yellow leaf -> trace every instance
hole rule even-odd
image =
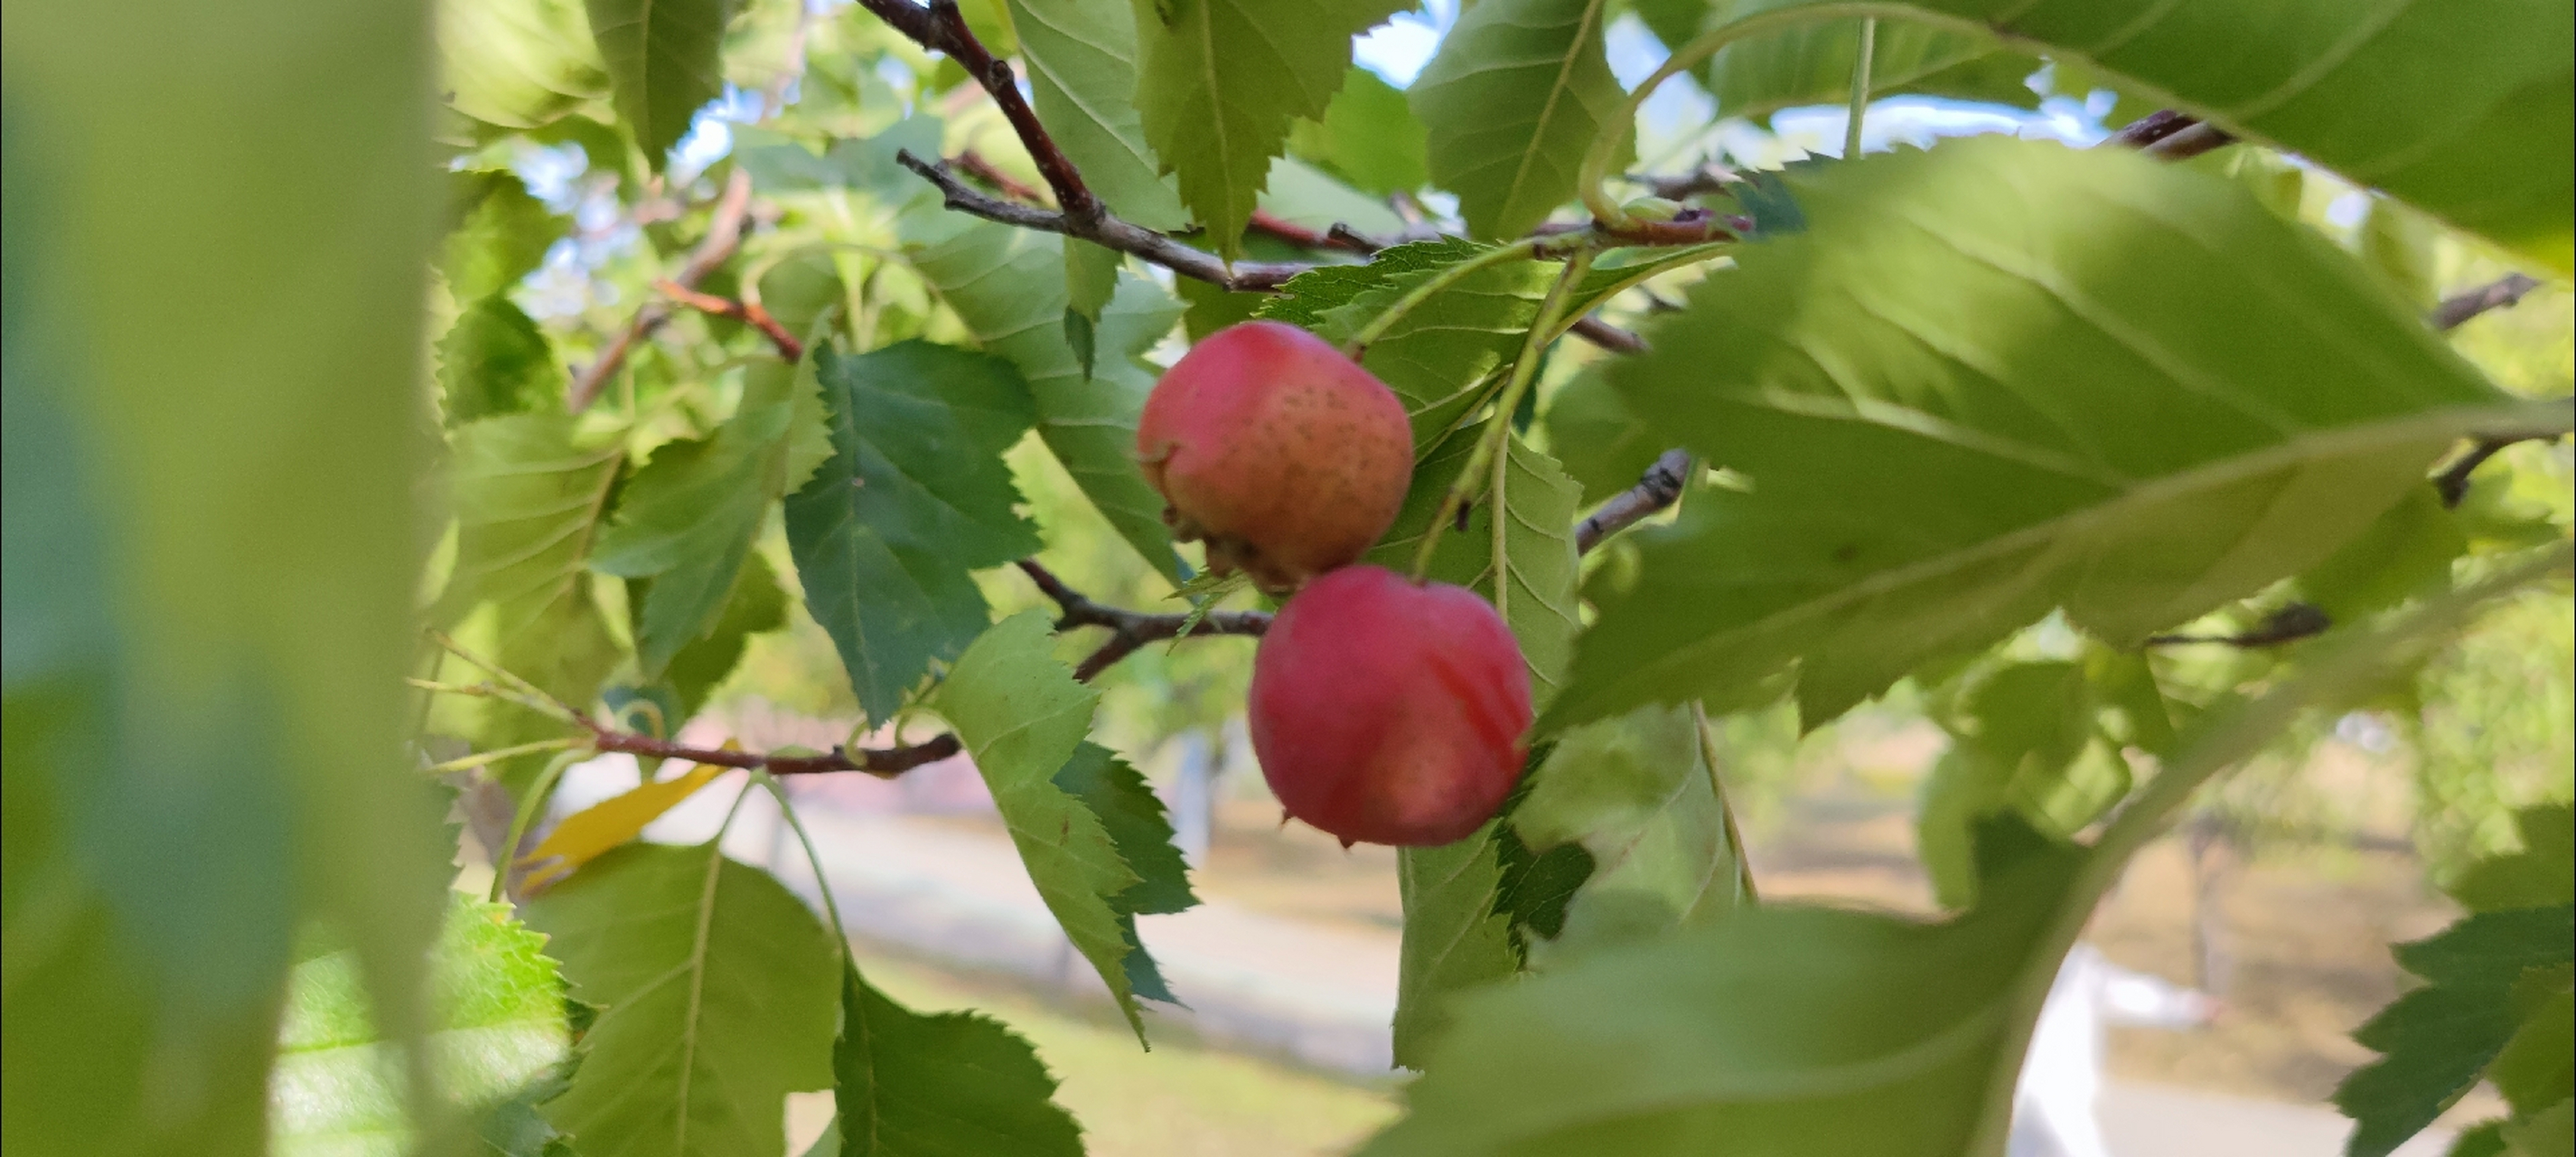
[[[553,882],[589,860],[635,838],[643,828],[728,769],[718,766],[699,764],[678,777],[645,783],[566,818],[549,836],[520,861],[522,867],[551,859],[557,861],[532,874],[527,883],[530,888]]]

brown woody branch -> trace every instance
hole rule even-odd
[[[1185,625],[1190,636],[1259,636],[1266,632],[1273,615],[1259,611],[1210,611],[1191,626],[1188,613],[1146,613],[1103,605],[1070,588],[1040,563],[1026,558],[1016,564],[1059,609],[1058,631],[1084,627],[1101,627],[1111,630],[1111,637],[1075,669],[1075,679],[1086,682],[1149,642],[1181,637]]]
[[[2222,645],[2248,649],[2273,647],[2322,634],[2332,626],[2332,620],[2322,609],[2306,602],[2291,602],[2276,610],[2253,628],[2235,635],[2207,636],[2172,634],[2152,636],[2143,642],[2150,647],[2202,644]]]
[[[957,62],[994,100],[1029,153],[1066,218],[1084,226],[1105,214],[1102,206],[1083,181],[1073,163],[1052,140],[1018,87],[1018,77],[1007,62],[996,59],[975,37],[954,0],[933,0],[925,7],[906,0],[860,0],[871,13],[927,50],[942,52]]]
[[[2233,135],[2216,126],[2175,110],[2167,109],[2152,113],[2114,132],[2104,143],[2135,148],[2164,160],[2177,161],[2207,153],[2234,141]]]
[[[2493,282],[2443,298],[2428,321],[2439,331],[2450,331],[2489,311],[2511,307],[2542,285],[2540,281],[2519,273],[2512,273]]]
[[[1220,258],[1101,210],[1085,220],[1068,213],[989,196],[960,181],[949,162],[925,160],[906,151],[898,151],[897,161],[940,189],[945,207],[1002,224],[1074,237],[1172,269],[1175,273],[1236,291],[1265,291],[1274,289],[1294,275],[1313,267],[1307,263],[1238,262],[1230,268]]]
[[[788,332],[785,326],[758,304],[694,291],[667,279],[655,282],[656,288],[677,303],[714,316],[725,317],[754,326],[768,338],[784,360],[792,364],[800,361],[804,352],[801,342]]]
[[[705,236],[670,282],[683,289],[693,289],[699,281],[732,257],[739,246],[752,192],[748,171],[736,167],[717,201]],[[642,305],[628,325],[572,383],[567,394],[567,408],[576,413],[586,409],[624,364],[636,344],[653,334],[670,316],[669,304],[653,300]]]
[[[692,747],[637,733],[619,731],[591,723],[594,747],[597,751],[626,753],[651,758],[678,759],[702,764],[738,768],[757,768],[779,776],[858,771],[889,778],[916,767],[955,756],[963,749],[955,734],[943,734],[919,744],[852,751],[837,747],[831,753],[794,755]]]
[[[1637,485],[1611,499],[1576,527],[1574,538],[1578,553],[1588,553],[1602,541],[1654,513],[1669,507],[1680,497],[1688,478],[1693,457],[1685,450],[1673,449],[1665,452],[1647,469]]]

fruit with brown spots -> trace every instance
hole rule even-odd
[[[1532,706],[1528,673],[1515,638],[1491,605],[1467,589],[1440,583],[1419,584],[1374,565],[1333,570],[1311,581],[1281,609],[1259,646],[1249,697],[1247,722],[1266,779],[1290,815],[1349,842],[1429,846],[1461,840],[1490,819],[1513,789],[1522,771]]]
[[[1285,593],[1316,574],[1354,562],[1388,529],[1401,507],[1412,473],[1412,437],[1404,406],[1381,381],[1317,336],[1283,322],[1253,321],[1231,326],[1202,340],[1162,376],[1148,400],[1138,426],[1138,455],[1146,476],[1167,501],[1165,519],[1182,541],[1204,540],[1210,570],[1247,572],[1264,590]]]

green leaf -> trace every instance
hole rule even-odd
[[[2359,256],[2403,300],[2417,309],[2430,311],[2437,303],[2439,271],[2437,249],[2440,231],[2428,218],[2389,198],[2372,198],[2358,233]]]
[[[1260,208],[1278,220],[1323,234],[1336,224],[1348,225],[1364,235],[1389,236],[1406,230],[1406,222],[1384,200],[1362,193],[1336,177],[1296,157],[1285,155],[1274,160],[1266,179],[1266,189],[1257,200]],[[1310,254],[1292,249],[1293,255],[1302,260]]]
[[[1410,103],[1429,133],[1428,164],[1433,183],[1456,194],[1470,233],[1483,238],[1519,237],[1573,197],[1584,153],[1615,121],[1626,94],[1609,69],[1602,44],[1604,0],[1488,0],[1467,8],[1409,92]]]
[[[1092,243],[1068,238],[1063,243],[1068,301],[1064,322],[1066,343],[1076,359],[1086,380],[1092,376],[1096,361],[1096,333],[1101,314],[1114,295],[1121,262],[1120,254]]]
[[[2576,1093],[2576,993],[2569,990],[2567,970],[2561,968],[2556,976],[2526,975],[2516,988],[2517,1006],[2526,990],[2555,988],[2554,993],[2524,1009],[2523,1023],[2488,1071],[2489,1078],[2520,1117],[2538,1113]]]
[[[540,937],[513,920],[510,908],[451,893],[444,928],[429,961],[435,1003],[425,1049],[435,1088],[451,1107],[475,1109],[508,1101],[515,1091],[546,1076],[569,1051],[561,978]],[[346,1153],[351,1145],[378,1139],[398,1143],[416,1127],[407,1111],[403,1049],[376,1024],[353,952],[338,951],[299,963],[290,978],[278,1058],[270,1079],[277,1112],[271,1123],[275,1153]]]
[[[1751,476],[1750,492],[1713,489],[1687,503],[1677,527],[1641,535],[1643,564],[1630,585],[1603,583],[1588,592],[1602,612],[1579,646],[1572,685],[1541,729],[1609,716],[1643,703],[1705,696],[1716,707],[1769,698],[1771,681],[1793,662],[1805,718],[1823,721],[1932,658],[1975,650],[2061,606],[2075,625],[2119,647],[2320,562],[2411,489],[2452,438],[2485,422],[2563,422],[2546,412],[2498,410],[2503,398],[2343,256],[2221,181],[2116,151],[1977,137],[1825,167],[1791,179],[1813,228],[1748,247],[1694,289],[1689,309],[1649,328],[1654,350],[1608,370],[1629,408],[1711,462]]]
[[[541,265],[550,246],[571,224],[528,193],[518,176],[505,172],[471,170],[450,175],[452,204],[456,217],[442,248],[441,269],[456,300],[469,302],[506,292]]]
[[[1634,414],[1601,372],[1606,364],[1596,362],[1583,368],[1550,397],[1540,419],[1548,447],[1582,489],[1580,504],[1588,508],[1632,487],[1668,446],[1666,439]]]
[[[1121,858],[1141,879],[1111,900],[1130,950],[1122,960],[1123,970],[1136,995],[1177,1003],[1136,933],[1134,919],[1136,915],[1178,913],[1198,904],[1187,878],[1187,865],[1177,846],[1162,804],[1136,770],[1109,750],[1086,741],[1054,776],[1053,783],[1099,818]]]
[[[568,385],[564,372],[554,359],[552,347],[533,321],[505,296],[495,294],[470,305],[438,343],[439,375],[447,421],[450,427],[488,417],[537,411],[560,411]]]
[[[2520,810],[2514,817],[2523,842],[2523,851],[2482,859],[2472,864],[2448,890],[2454,899],[2472,911],[2490,911],[2576,902],[2576,818],[2567,804],[2552,804]]]
[[[2351,622],[2450,585],[2453,561],[2467,552],[2468,542],[2458,519],[2429,486],[2411,491],[2336,553],[2298,577],[2301,594],[2336,623]]]
[[[1180,579],[1183,565],[1160,518],[1164,502],[1146,481],[1134,459],[1134,427],[1156,375],[1139,359],[1171,330],[1180,305],[1150,280],[1124,271],[1095,331],[1096,358],[1088,378],[1063,336],[1062,317],[1068,306],[1060,237],[970,219],[933,208],[904,222],[905,244],[917,268],[985,350],[1018,366],[1036,403],[1040,436],[1094,505],[1155,570]]]
[[[426,12],[388,13],[299,0],[221,11],[154,0],[122,10],[110,29],[93,9],[15,7],[7,15],[0,173],[0,394],[6,414],[0,553],[5,663],[6,1025],[0,1032],[0,1134],[13,1154],[262,1153],[278,1012],[299,934],[318,926],[357,953],[390,1037],[417,1040],[428,1018],[422,988],[441,913],[440,800],[403,751],[426,527],[423,292],[441,189],[424,142],[436,80]]]
[[[448,106],[469,117],[507,128],[532,128],[552,122],[609,93],[610,85],[579,0],[451,0],[435,7],[436,36],[443,66],[439,90]],[[593,162],[614,163],[612,158],[594,156]]]
[[[2512,1157],[2566,1157],[2576,1145],[2576,1099],[2564,1099],[2526,1120],[2507,1122],[2499,1132]]]
[[[2576,260],[2576,64],[2568,51],[2576,19],[2562,4],[2524,3],[2490,11],[2438,4],[2366,8],[2318,4],[2288,16],[2265,6],[2198,0],[2139,13],[2123,5],[2030,6],[2021,0],[1930,0],[1913,5],[1953,29],[1982,28],[2129,82],[2160,103],[2212,121],[2241,138],[2269,144],[2390,194],[2565,275]],[[1744,14],[1820,5],[1832,0],[1776,0],[1743,5]]]
[[[840,1144],[823,1152],[849,1157],[925,1157],[993,1153],[1078,1157],[1083,1151],[1078,1124],[1050,1098],[1058,1085],[1028,1042],[999,1022],[973,1012],[920,1014],[891,1001],[850,967],[843,970],[840,1035],[832,1053]]]
[[[1508,824],[1532,850],[1579,844],[1590,856],[1594,868],[1566,904],[1562,932],[1528,944],[1532,964],[1553,968],[1600,948],[1643,941],[1671,930],[1710,922],[1750,901],[1721,790],[1692,709],[1651,707],[1568,732],[1533,772],[1529,795],[1513,810]]]
[[[1241,252],[1241,237],[1273,159],[1283,154],[1293,119],[1324,116],[1350,63],[1351,38],[1403,6],[1403,0],[1325,0],[1285,7],[1252,0],[1133,0],[1139,62],[1133,103],[1141,114],[1145,142],[1156,152],[1162,172],[1177,173],[1179,196],[1206,230],[1214,247],[1229,260]]]
[[[1135,14],[1127,0],[1010,0],[1010,11],[1029,73],[1035,112],[1053,140],[1083,175],[1085,184],[1117,215],[1149,228],[1175,231],[1188,223],[1188,214],[1145,137],[1142,117],[1133,98],[1137,88]]]
[[[1512,941],[1509,917],[1495,910],[1502,879],[1495,824],[1491,823],[1459,842],[1434,848],[1399,848],[1399,884],[1404,916],[1404,933],[1400,950],[1398,1002],[1393,1024],[1393,1052],[1396,1065],[1420,1070],[1426,1067],[1433,1043],[1449,1024],[1448,1001],[1457,990],[1515,975],[1522,960]]]
[[[1034,417],[1027,387],[1008,361],[916,340],[851,357],[821,346],[811,354],[829,394],[833,455],[809,485],[785,504],[788,535],[809,610],[832,638],[864,711],[874,722],[889,719],[934,662],[952,660],[990,624],[990,612],[968,573],[1035,552],[1041,544],[1033,527],[1013,509],[1022,500],[1000,455],[1026,433]]]
[[[2059,840],[2069,839],[2126,795],[2132,778],[2124,759],[2099,737],[2098,713],[2102,704],[2086,664],[2056,660],[2014,663],[1976,674],[1944,722],[1952,743],[1925,785],[1917,827],[1918,841],[1939,902],[1952,909],[1971,908],[1977,900],[1973,837],[1978,825],[1994,812],[2009,809],[2034,829]]]
[[[721,52],[724,31],[734,12],[732,0],[584,0],[593,36],[610,81],[612,103],[654,172],[662,171],[669,151],[689,130],[696,111],[722,93]]]
[[[1442,536],[1427,577],[1469,587],[1494,604],[1516,636],[1530,672],[1534,704],[1542,709],[1561,687],[1580,626],[1575,595],[1578,565],[1572,537],[1579,492],[1548,455],[1531,448],[1516,436],[1508,436],[1508,449],[1497,458],[1489,485],[1461,527],[1453,526]],[[1366,558],[1382,566],[1408,569],[1429,523],[1485,427],[1479,426],[1452,434],[1418,464],[1406,500],[1392,528]]]
[[[2399,964],[2429,983],[2397,999],[2354,1033],[2355,1041],[2388,1055],[2352,1073],[2338,1086],[2333,1101],[2357,1124],[2347,1152],[2357,1157],[2383,1157],[2427,1125],[2478,1078],[2505,1048],[2526,1018],[2515,1008],[2514,989],[2528,971],[2567,965],[2576,955],[2576,909],[2563,905],[2470,914],[2434,937],[2396,947]]]
[[[1699,70],[1722,116],[1755,119],[1788,107],[1846,104],[1856,61],[1861,21],[1839,20],[1808,25],[1750,39],[1721,50]],[[1873,44],[1870,93],[1875,98],[1905,95],[1923,95],[2034,108],[2041,97],[2025,83],[2041,64],[2028,53],[1999,49],[1990,38],[1895,20],[1880,20]],[[1734,15],[1730,10],[1712,18],[1721,23]]]
[[[741,407],[706,440],[665,444],[624,486],[611,524],[600,535],[591,567],[607,575],[652,579],[635,617],[636,658],[645,678],[656,679],[679,649],[709,634],[771,504],[796,484],[799,464],[816,456],[804,446],[817,440],[805,431],[821,422],[821,407],[813,403],[813,378],[769,363],[747,375]]]
[[[1300,121],[1293,125],[1288,145],[1293,155],[1322,166],[1361,190],[1378,195],[1415,191],[1428,182],[1427,130],[1414,115],[1404,92],[1387,83],[1370,70],[1354,66],[1346,72],[1344,82],[1320,119]]]
[[[787,1093],[830,1087],[839,949],[801,901],[765,872],[725,859],[713,844],[684,847],[635,843],[607,853],[522,907],[527,923],[546,934],[574,998],[599,1010],[579,1043],[580,1064],[567,1091],[542,1110],[581,1153],[723,1157],[773,1157],[784,1150],[784,1099]]]
[[[1719,920],[1637,945],[1591,953],[1554,972],[1459,997],[1454,1022],[1433,1047],[1425,1075],[1406,1089],[1410,1115],[1360,1150],[1370,1156],[1509,1152],[1690,1153],[1721,1146],[1746,1152],[1941,1157],[1968,1151],[1995,1080],[2020,1058],[2007,1054],[2009,1004],[2031,974],[2043,980],[2056,961],[2031,959],[2034,936],[2053,911],[2077,853],[2031,844],[2026,834],[1986,887],[2003,901],[1941,925],[1789,903],[1738,907]]]
[[[1044,614],[1030,610],[1001,621],[968,647],[931,699],[931,706],[955,728],[984,778],[1034,884],[1077,950],[1096,968],[1142,1042],[1143,1023],[1124,961],[1141,950],[1119,898],[1145,878],[1128,864],[1104,818],[1054,779],[1078,753],[1099,693],[1074,681],[1070,670],[1051,656],[1051,628]]]
[[[916,112],[869,138],[834,140],[820,157],[796,139],[748,125],[734,127],[736,162],[752,174],[755,185],[762,193],[785,193],[834,188],[871,193],[898,207],[927,188],[917,176],[902,168],[896,158],[903,150],[925,157],[939,153],[943,124],[936,115]]]
[[[786,625],[786,598],[770,565],[758,551],[747,555],[712,629],[703,637],[680,648],[667,666],[663,677],[679,710],[667,723],[673,733],[706,702],[709,695],[726,680],[739,662],[751,635],[777,630]]]

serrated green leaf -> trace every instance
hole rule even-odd
[[[1675,529],[1646,534],[1634,586],[1588,591],[1602,612],[1578,648],[1573,685],[1541,727],[1601,718],[1642,703],[1702,696],[1719,706],[1769,696],[1766,684],[1794,659],[1805,717],[1826,720],[1930,658],[1976,649],[2060,606],[2079,627],[2120,646],[2321,561],[2412,488],[2450,439],[2484,421],[2555,422],[2550,414],[2496,409],[2504,398],[2338,253],[2222,182],[2125,153],[1977,137],[1835,165],[1792,180],[1814,228],[1737,250],[1736,265],[1699,283],[1688,309],[1649,329],[1654,350],[1608,371],[1630,409],[1710,461],[1750,475],[1753,489],[1695,495]]]
[[[2511,1157],[2566,1157],[2576,1149],[2576,1098],[2562,1100],[2526,1120],[2509,1121],[2502,1126],[2498,1134]]]
[[[1088,730],[1099,693],[1074,681],[1070,670],[1051,656],[1051,625],[1042,613],[1028,610],[997,623],[964,651],[931,699],[931,706],[951,723],[973,757],[1038,891],[1078,951],[1095,967],[1142,1042],[1144,1026],[1124,961],[1137,950],[1130,915],[1119,910],[1118,898],[1144,878],[1127,864],[1103,818],[1053,779],[1073,759]]]
[[[2400,997],[2353,1034],[2356,1041],[2387,1055],[2349,1075],[2337,1088],[2333,1101],[2357,1124],[2347,1151],[2355,1157],[2384,1157],[2431,1122],[2493,1063],[2526,1019],[2515,1006],[2514,988],[2529,970],[2567,965],[2576,955],[2576,909],[2564,904],[2471,914],[2429,939],[2397,946],[2398,963],[2430,983]]]
[[[1155,152],[1162,171],[1177,174],[1179,195],[1208,233],[1207,241],[1229,260],[1241,252],[1241,236],[1274,158],[1282,155],[1293,119],[1324,116],[1350,65],[1351,38],[1403,6],[1403,0],[1328,0],[1283,7],[1252,0],[1132,0],[1139,55],[1134,103],[1141,114],[1144,139]]]
[[[1187,879],[1187,865],[1177,846],[1163,806],[1137,771],[1108,749],[1085,741],[1053,778],[1053,783],[1101,819],[1121,858],[1141,879],[1111,900],[1129,948],[1121,966],[1136,995],[1178,1004],[1141,942],[1133,919],[1140,914],[1177,913],[1198,904]]]
[[[454,219],[442,247],[441,268],[451,293],[460,301],[472,302],[508,291],[541,264],[549,247],[571,224],[528,193],[518,176],[505,172],[470,170],[449,175]]]
[[[722,92],[721,48],[725,29],[735,10],[732,0],[584,0],[593,38],[610,82],[612,104],[654,172],[662,171],[670,149],[689,131],[695,113]]]
[[[2472,911],[2490,911],[2576,902],[2576,818],[2567,804],[2555,804],[2523,809],[2514,816],[2524,846],[2521,851],[2482,859],[2472,864],[2448,890],[2454,899]]]
[[[1380,195],[1417,190],[1428,181],[1427,130],[1413,113],[1404,93],[1365,68],[1354,66],[1347,71],[1341,88],[1319,120],[1299,121],[1292,127],[1289,145],[1292,154],[1324,167],[1359,189]]]
[[[1459,997],[1454,1022],[1433,1047],[1425,1075],[1406,1089],[1409,1116],[1359,1150],[1369,1156],[1511,1152],[1688,1153],[1718,1146],[1786,1155],[1868,1153],[1899,1157],[1944,1157],[1968,1150],[1998,1068],[2007,1064],[2007,1006],[2032,972],[2055,963],[2030,959],[2034,938],[2057,904],[2077,852],[2027,843],[1986,882],[1989,894],[2011,898],[1942,924],[1793,904],[1745,905],[1716,921],[1637,945],[1596,952],[1553,972]]]
[[[1521,236],[1574,196],[1583,155],[1616,119],[1626,94],[1610,71],[1602,44],[1604,0],[1489,0],[1467,8],[1409,92],[1410,104],[1428,130],[1428,166],[1433,183],[1456,194],[1469,231],[1480,238]]]
[[[940,1157],[1005,1153],[1035,1157],[1078,1157],[1083,1151],[1079,1125],[1050,1098],[1058,1085],[1028,1042],[999,1022],[973,1012],[922,1014],[901,1006],[869,985],[853,967],[843,969],[840,1035],[833,1051],[838,1146],[816,1151],[848,1157]]]
[[[671,1157],[773,1157],[784,1150],[785,1094],[830,1087],[840,950],[810,911],[771,875],[724,858],[717,847],[631,844],[603,855],[521,908],[527,923],[546,934],[574,998],[599,1010],[579,1042],[580,1065],[565,1093],[542,1110],[581,1153]]]
[[[1861,21],[1841,20],[1813,24],[1757,37],[1721,49],[1699,71],[1721,115],[1757,119],[1788,107],[1845,104],[1856,61]],[[2024,83],[2041,65],[2028,53],[1998,48],[1990,38],[1895,20],[1879,21],[1873,45],[1870,91],[1873,97],[1924,95],[2035,108],[2041,96]],[[1731,5],[1708,19],[1721,24],[1747,5]]]
[[[1036,401],[1039,435],[1094,505],[1155,570],[1180,579],[1183,567],[1160,517],[1164,502],[1145,480],[1134,459],[1134,427],[1155,376],[1139,359],[1170,331],[1180,305],[1151,281],[1122,271],[1118,288],[1095,330],[1096,359],[1088,379],[1063,337],[1062,318],[1067,306],[1060,237],[975,220],[933,208],[904,221],[905,242],[917,268],[985,350],[1017,365]]]
[[[2521,1025],[2487,1072],[2490,1080],[2520,1116],[2534,1115],[2566,1100],[2576,1089],[2576,992],[2570,992],[2564,969],[2554,982],[2555,992],[2525,1012]],[[2537,977],[2526,975],[2522,988]]]
[[[589,705],[619,655],[586,574],[623,461],[617,446],[581,447],[574,442],[574,420],[559,413],[514,415],[471,422],[452,432],[451,500],[459,522],[458,558],[435,617],[453,624],[477,605],[490,603],[503,666],[570,704]]]
[[[1149,228],[1175,231],[1189,222],[1172,181],[1145,140],[1142,118],[1134,98],[1137,88],[1135,16],[1128,0],[1009,0],[1029,74],[1035,112],[1053,139],[1082,174],[1086,184],[1116,215]]]
[[[576,0],[453,0],[436,6],[436,35],[443,67],[440,91],[448,107],[475,119],[508,128],[528,129],[552,122],[609,93],[609,79],[592,39],[583,6]]]
[[[435,1088],[449,1105],[470,1110],[508,1100],[515,1090],[546,1075],[569,1051],[561,976],[543,951],[544,939],[517,923],[509,908],[450,893],[444,929],[429,961],[434,1004],[426,1048]],[[401,1044],[388,1038],[371,1012],[354,954],[342,950],[301,962],[291,975],[275,1067],[272,1072],[272,1151],[283,1154],[344,1153],[352,1143],[378,1139],[395,1146],[412,1133]]]
[[[2421,487],[2406,495],[2336,553],[2298,577],[2301,594],[2336,623],[2353,622],[2416,597],[2449,587],[2453,561],[2467,552],[2468,542],[2458,519],[2430,487]]]
[[[820,346],[810,357],[829,390],[833,455],[809,485],[786,501],[786,525],[808,608],[830,636],[869,719],[888,720],[935,661],[952,660],[990,624],[990,612],[967,573],[1029,554],[1041,545],[1033,527],[1013,509],[1022,500],[1000,456],[1028,430],[1034,417],[1027,386],[1009,363],[997,357],[912,340],[854,357]]]
[[[678,708],[677,717],[667,721],[672,733],[701,707],[737,666],[751,635],[777,630],[786,625],[786,598],[769,563],[758,551],[747,555],[715,623],[705,636],[682,647],[665,667],[664,679]]]
[[[1493,822],[1459,842],[1434,848],[1410,847],[1398,849],[1399,883],[1404,916],[1404,934],[1400,952],[1398,1002],[1393,1023],[1393,1054],[1396,1065],[1417,1069],[1426,1067],[1433,1043],[1450,1023],[1446,1004],[1456,990],[1512,976],[1522,963],[1512,942],[1508,917],[1494,911],[1501,877]]]
[[[1471,588],[1494,604],[1514,633],[1530,673],[1534,704],[1542,709],[1561,687],[1580,627],[1576,598],[1578,563],[1572,537],[1580,491],[1550,457],[1510,435],[1483,496],[1467,514],[1464,525],[1448,528],[1436,549],[1428,577]],[[1390,568],[1409,568],[1427,526],[1485,427],[1461,430],[1433,449],[1417,466],[1407,498],[1392,527],[1366,558]]]
[[[1444,287],[1410,311],[1362,354],[1361,363],[1398,394],[1413,422],[1417,454],[1423,454],[1500,385],[1499,378],[1519,352],[1527,330],[1559,267],[1549,263],[1509,262],[1478,269]],[[1319,332],[1329,340],[1342,341],[1408,293],[1436,275],[1436,271],[1393,275],[1382,285],[1360,291],[1345,305],[1326,311]]]
[[[1584,367],[1550,397],[1540,419],[1548,446],[1566,471],[1582,488],[1580,505],[1590,507],[1633,487],[1667,447],[1667,440],[1634,414],[1602,374],[1603,362]]]
[[[451,427],[491,416],[561,409],[568,382],[544,334],[529,317],[505,296],[495,295],[470,304],[438,343],[439,377],[446,420]]]
[[[822,419],[812,396],[813,375],[762,362],[748,372],[741,407],[706,440],[666,444],[624,485],[610,525],[599,536],[591,566],[600,573],[632,579],[652,579],[633,622],[638,665],[646,679],[657,679],[676,652],[709,633],[771,505],[786,492],[800,463],[813,460],[812,437],[799,432]]]
[[[2032,6],[2020,0],[1924,0],[1913,5],[1952,24],[1987,27],[2014,41],[2085,61],[2241,138],[2271,144],[2396,197],[2566,275],[2576,256],[2576,55],[2576,17],[2561,4],[2523,3],[2488,11],[2449,5],[2311,6],[2292,14],[2220,0],[2192,0],[2140,13],[2121,5]],[[1742,5],[1741,16],[1823,4],[1830,0],[1772,0]]]
[[[1512,812],[1508,825],[1534,850],[1577,844],[1590,854],[1593,869],[1566,904],[1563,929],[1556,937],[1529,941],[1531,963],[1555,968],[1600,948],[1642,941],[1668,931],[1709,922],[1748,902],[1739,850],[1734,846],[1716,769],[1710,765],[1692,709],[1651,707],[1568,732],[1533,772],[1529,794]]]

